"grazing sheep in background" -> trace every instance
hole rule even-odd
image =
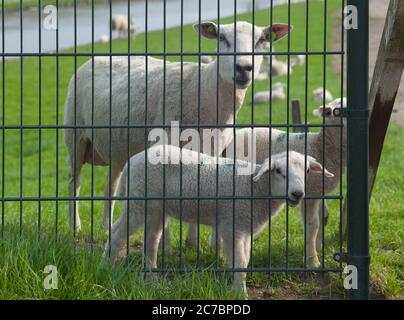
[[[323,168],[314,158],[292,151],[279,154],[265,160],[262,165],[254,165],[248,162],[237,160],[235,164],[237,173],[249,167],[249,174],[233,176],[233,160],[221,158],[216,166],[215,158],[197,152],[168,145],[159,145],[149,149],[147,153],[144,151],[133,156],[125,167],[119,188],[120,197],[145,197],[145,183],[147,183],[147,196],[159,198],[164,194],[170,198],[184,196],[192,200],[182,200],[182,216],[180,208],[180,200],[165,200],[165,211],[163,211],[163,200],[147,201],[147,213],[145,247],[145,267],[150,270],[157,268],[157,255],[159,243],[164,226],[163,221],[167,224],[170,218],[181,219],[182,221],[195,224],[198,218],[198,212],[204,212],[200,216],[200,223],[218,230],[218,234],[223,241],[223,249],[228,265],[232,265],[236,268],[248,268],[252,238],[263,230],[270,217],[275,216],[284,206],[287,200],[290,205],[297,206],[305,195],[304,177],[307,172],[321,175]],[[122,214],[112,227],[111,242],[106,242],[104,256],[110,256],[113,261],[117,259],[120,249],[128,237],[145,224],[145,200],[130,200],[128,208],[128,200],[122,200]],[[234,209],[231,200],[217,200],[217,212],[215,199],[197,202],[197,196],[208,197],[228,197],[233,195],[233,186],[237,197],[248,197],[253,196],[262,197],[275,196],[270,207],[267,199],[254,200],[254,205],[251,212],[251,199],[236,199]],[[236,291],[242,290],[247,295],[245,273],[235,271],[232,289]],[[167,178],[165,187],[162,182],[163,166]],[[216,191],[217,170],[220,183]],[[251,215],[253,219],[253,234],[251,234]],[[157,161],[165,153],[165,161]],[[198,166],[200,171],[200,180],[198,180]],[[326,175],[333,176],[326,169]],[[128,210],[130,223],[128,227]],[[144,174],[147,165],[147,176]],[[131,170],[128,177],[128,166]],[[183,182],[180,190],[181,177]],[[233,244],[234,246],[234,262],[233,259]],[[289,169],[286,176],[287,164]]]
[[[345,173],[347,162],[347,137],[346,124],[344,119],[344,128],[334,127],[323,128],[317,133],[307,133],[307,154],[315,158],[335,174],[335,177],[327,177],[324,182],[324,194],[327,195],[332,193],[340,183],[340,177]],[[249,150],[253,136],[256,143],[256,159],[248,159],[257,163],[262,163],[269,155],[270,149],[273,155],[286,150],[287,144],[287,133],[280,130],[265,128],[245,128],[236,132],[236,155],[244,155],[244,150]],[[306,200],[307,237],[306,242],[307,248],[308,267],[318,267],[320,264],[317,255],[316,245],[318,249],[322,241],[322,200]],[[325,124],[332,125],[336,125],[341,124],[341,118],[333,116],[333,112],[335,108],[346,108],[346,99],[344,98],[341,105],[341,99],[338,99],[328,104],[325,108],[321,107],[313,112],[313,114],[322,118],[325,113]],[[322,176],[309,176],[307,182],[306,188],[307,196],[322,196]],[[305,154],[305,133],[289,133],[289,149]],[[190,226],[187,239],[188,245],[196,246],[196,226]],[[216,237],[214,228],[211,239],[211,249],[216,248]],[[301,206],[301,214],[304,219],[305,212],[304,202]],[[234,152],[225,155],[229,158],[234,157]],[[234,147],[232,142],[226,151]],[[342,147],[340,143],[341,137],[342,133]],[[326,146],[323,149],[323,140]],[[342,163],[339,161],[342,155]]]
[[[149,57],[133,57],[130,61],[130,88],[128,88],[128,58],[121,57],[95,57],[93,68],[91,60],[80,67],[76,74],[77,84],[74,75],[70,82],[67,99],[64,110],[64,125],[69,126],[103,126],[111,124],[112,126],[145,125],[169,125],[173,121],[178,121],[183,124],[220,125],[233,124],[243,103],[246,92],[252,81],[253,61],[257,75],[262,62],[262,56],[237,55],[235,63],[233,55],[224,55],[209,64],[201,64],[199,81],[199,63],[191,63],[166,63],[166,72],[163,72],[165,61]],[[130,128],[118,127],[116,128],[68,128],[64,130],[64,139],[68,150],[69,168],[69,194],[73,197],[79,196],[80,188],[80,175],[83,164],[110,165],[111,181],[108,174],[104,193],[105,197],[114,196],[124,166],[130,156],[144,150],[148,144],[145,140],[151,128]],[[218,26],[212,22],[205,22],[193,27],[206,38],[219,40],[219,53],[233,53],[235,45],[233,41],[237,39],[236,49],[241,52],[253,52],[251,35],[255,34],[255,51],[260,51],[266,42],[280,39],[289,34],[289,25],[275,24],[269,27],[258,27],[246,22],[237,22],[236,29],[233,23],[220,26],[220,35]],[[81,225],[78,208],[78,201],[69,201],[70,223],[79,229]],[[114,201],[105,200],[103,228],[108,228],[111,222],[114,205]],[[220,154],[231,139],[233,129],[227,128],[222,131],[223,143],[216,149]],[[128,107],[128,93],[130,93],[130,104]],[[92,77],[94,77],[94,88],[92,88]],[[148,85],[146,97],[146,77]],[[96,106],[92,115],[92,105]],[[164,82],[164,73],[168,81]],[[182,102],[180,93],[182,85]],[[219,118],[215,117],[217,109]],[[234,81],[237,87],[234,92]],[[146,61],[148,66],[146,75]],[[110,93],[110,81],[112,88]],[[237,69],[235,73],[234,64]]]
[[[128,33],[128,28],[129,30],[131,35],[134,35],[137,30],[136,24],[134,18],[130,16],[130,27],[128,27],[128,16],[122,15],[116,15],[112,17],[112,20],[111,25],[112,31],[117,31],[120,38],[121,37],[125,37]]]
[[[314,90],[313,91],[314,99],[318,101],[323,101],[324,99],[324,94],[325,96],[325,100],[326,102],[330,102],[330,101],[334,100],[334,99],[330,91],[326,89],[325,90],[322,88],[318,88]]]
[[[208,56],[204,55],[206,56],[201,56],[201,63],[208,64],[212,62],[213,60],[214,59],[210,56]]]
[[[275,83],[272,87],[272,88],[271,92],[267,91],[257,92],[254,97],[254,103],[256,104],[260,104],[267,103],[269,102],[271,98],[271,93],[272,95],[272,99],[273,101],[277,101],[286,99],[286,95],[283,89],[287,86],[286,85],[282,83]]]
[[[291,58],[290,62],[291,60],[291,65],[293,66],[304,65],[304,64],[306,60],[306,56],[304,55],[299,55],[295,56],[297,57]]]
[[[109,42],[109,36],[105,35],[101,35],[100,39],[100,43],[104,44]]]

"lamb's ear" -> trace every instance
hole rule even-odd
[[[285,37],[286,36],[292,31],[293,27],[286,24],[272,24],[272,26],[269,26],[264,29],[264,35],[265,41],[270,42],[275,42]]]
[[[322,174],[323,172],[323,166],[313,158],[309,156],[307,158],[309,162],[309,172],[311,173],[318,174]],[[324,167],[324,172],[325,176],[331,178],[335,176],[325,168]]]
[[[216,24],[212,22],[204,22],[200,24],[194,24],[194,26],[193,26],[196,32],[198,32],[203,36],[209,39],[217,39],[218,35],[218,28]]]
[[[255,177],[254,175],[253,181],[255,182],[259,181],[260,178],[265,174],[274,169],[274,161],[269,158],[267,158],[261,166],[261,167]]]

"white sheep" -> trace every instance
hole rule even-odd
[[[122,15],[116,15],[112,17],[111,25],[112,31],[117,31],[119,36],[126,36],[128,33],[128,29],[129,29],[131,35],[134,35],[137,30],[137,27],[135,21],[133,17],[130,17],[130,26],[128,27],[128,16]]]
[[[296,66],[303,65],[304,64],[306,60],[306,56],[304,55],[298,55],[295,57],[291,58],[291,64],[292,66]]]
[[[347,133],[345,119],[343,131],[339,126],[332,127],[341,124],[341,118],[335,117],[333,113],[335,108],[346,108],[346,99],[344,98],[341,106],[341,99],[338,99],[328,104],[325,108],[321,107],[313,112],[313,114],[322,118],[325,114],[325,124],[331,126],[323,128],[317,133],[307,133],[307,152],[305,148],[305,133],[289,133],[289,150],[293,150],[300,153],[307,154],[317,159],[336,175],[332,177],[326,176],[324,183],[324,194],[327,195],[332,193],[339,184],[340,178],[346,170],[347,160]],[[245,152],[251,148],[251,142],[255,139],[256,145],[255,159],[248,159],[257,163],[261,163],[268,157],[270,153],[275,154],[286,150],[287,144],[287,133],[280,130],[265,128],[245,128],[236,132],[236,157],[239,155],[244,156]],[[307,237],[306,242],[307,248],[307,266],[316,268],[320,265],[317,254],[317,250],[320,246],[322,242],[323,219],[322,218],[322,200],[306,199],[306,204],[301,206],[301,214],[304,219],[306,206]],[[318,197],[323,195],[322,180],[322,176],[309,176],[307,182],[307,195],[311,197]],[[190,246],[196,246],[196,225],[190,225],[186,242]],[[235,147],[233,141],[226,150],[226,156],[229,158],[234,158],[234,152],[227,152]],[[211,239],[211,248],[215,249],[217,240],[214,228]],[[342,146],[341,143],[341,133],[342,135]],[[323,149],[323,140],[325,143]]]
[[[289,63],[278,60],[274,57],[272,58],[272,62],[271,64],[270,57],[271,56],[265,56],[265,58],[267,62],[267,64],[263,65],[261,70],[262,74],[263,72],[268,73],[268,76],[274,76],[272,77],[279,76],[283,76],[288,75],[288,64]],[[290,63],[289,66],[289,75],[293,75],[292,63]]]
[[[233,124],[242,105],[248,88],[252,81],[253,61],[257,75],[262,62],[262,56],[239,55],[234,58],[234,38],[237,42],[236,49],[240,52],[253,52],[252,34],[254,33],[255,52],[260,50],[266,42],[280,39],[289,34],[289,25],[274,24],[270,27],[258,27],[246,22],[237,22],[236,29],[233,23],[220,26],[220,35],[218,26],[212,22],[205,22],[193,27],[203,36],[209,39],[219,39],[219,53],[229,53],[208,64],[201,64],[199,81],[199,63],[187,63],[183,64],[167,62],[164,73],[164,61],[150,57],[134,57],[130,59],[130,90],[128,86],[128,57],[98,57],[94,59],[94,70],[91,60],[84,64],[71,79],[64,111],[64,139],[68,151],[69,167],[69,193],[72,198],[80,195],[80,175],[83,164],[110,165],[110,171],[107,175],[105,197],[114,196],[121,172],[129,157],[145,149],[150,128],[145,129],[144,125],[151,126],[168,125],[173,121],[179,121],[184,124],[219,125]],[[80,220],[77,201],[69,201],[70,225],[80,228]],[[114,201],[105,200],[103,228],[108,228],[113,211]],[[231,139],[232,129],[228,128],[222,131],[223,140],[222,149],[215,150],[221,152]],[[128,132],[127,125],[132,125]],[[91,129],[92,125],[100,128]],[[109,125],[116,126],[110,130]],[[234,92],[234,81],[237,87]],[[94,87],[91,86],[94,77]],[[183,92],[182,101],[180,92]]]
[[[318,88],[314,90],[313,91],[314,99],[318,101],[323,101],[325,96],[325,101],[328,102],[332,101],[334,100],[333,96],[329,90],[322,88]]]
[[[109,42],[109,36],[104,34],[102,35],[101,35],[100,39],[100,43],[104,44]]]
[[[208,64],[212,62],[213,60],[214,59],[210,56],[203,55],[202,57],[201,55],[201,63]]]
[[[286,99],[286,95],[284,90],[285,86],[285,84],[281,83],[275,83],[272,87],[272,91],[265,91],[257,92],[254,96],[254,102],[255,104],[259,104],[268,103],[271,99],[272,96],[272,101],[277,101]]]
[[[305,156],[296,152],[282,153],[265,160],[262,165],[253,165],[248,162],[237,160],[235,164],[237,174],[233,177],[233,160],[220,158],[216,167],[215,158],[197,152],[168,145],[158,145],[133,156],[125,167],[119,188],[120,196],[133,198],[122,202],[122,214],[112,227],[111,236],[105,246],[104,256],[109,257],[115,261],[125,240],[143,226],[145,230],[145,266],[148,271],[157,268],[157,252],[164,225],[171,218],[180,219],[184,222],[196,223],[200,211],[200,223],[218,230],[218,234],[223,241],[223,249],[227,263],[237,269],[244,269],[248,267],[253,236],[261,232],[271,217],[277,214],[284,206],[286,201],[292,206],[297,206],[305,195],[304,177],[307,171],[318,175],[323,172],[323,168],[314,158]],[[246,294],[245,272],[234,272],[233,290],[237,291],[241,290]],[[147,183],[147,197],[160,198],[164,195],[169,199],[165,201],[164,212],[162,199],[147,201],[147,213],[145,209],[146,185]],[[232,197],[235,187],[235,206],[232,201],[219,199],[216,207],[215,197]],[[163,167],[167,178],[165,187],[162,182]],[[180,200],[174,199],[181,196],[187,199],[181,202],[182,210],[180,210]],[[197,202],[198,195],[205,198],[213,198]],[[253,209],[251,209],[251,197],[261,197],[253,201]],[[220,181],[216,190],[217,171]],[[253,234],[251,234],[251,216],[253,220]],[[271,206],[268,206],[268,197],[272,197]],[[289,167],[287,176],[287,162]],[[198,166],[200,175],[198,180]],[[139,200],[132,200],[138,196]],[[180,183],[182,178],[182,190]],[[247,197],[241,199],[236,197]],[[145,225],[145,215],[147,220]],[[326,170],[327,174],[332,175]]]

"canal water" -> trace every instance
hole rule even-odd
[[[22,18],[19,11],[6,13],[4,17],[4,52],[9,54],[22,53],[52,52],[56,50],[56,31],[44,29],[43,18],[47,15],[41,11],[41,20],[38,19],[38,8],[23,10]],[[96,42],[104,35],[109,35],[109,24],[110,8],[108,3],[97,3],[92,11],[91,5],[79,5],[76,10],[76,23],[77,45],[81,45],[91,43],[92,35],[92,15],[94,10],[94,37]],[[199,17],[199,0],[170,0],[166,0],[166,24],[168,28],[180,25],[181,21],[181,2],[183,1],[183,20],[185,24],[197,22]],[[70,7],[61,7],[58,12],[59,32],[59,49],[74,47],[75,40],[75,10]],[[163,29],[164,5],[164,0],[148,0],[148,31]],[[130,6],[130,13],[135,19],[139,32],[143,32],[145,28],[146,7],[144,0],[132,0]],[[201,20],[216,19],[218,15],[218,0],[201,0]],[[234,15],[234,0],[220,0],[220,14],[222,18]],[[113,1],[112,14],[128,14],[128,1]],[[237,13],[252,12],[252,0],[237,0]],[[270,6],[271,0],[255,0],[255,5],[257,10]],[[274,5],[288,3],[288,0],[273,0]],[[2,29],[0,35],[0,52],[3,52],[2,43]],[[41,41],[39,41],[39,27],[41,27]],[[113,32],[113,38],[119,36]]]

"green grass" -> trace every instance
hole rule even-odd
[[[100,230],[103,202],[94,201],[94,237],[91,239],[91,202],[82,202],[80,206],[83,230],[74,242],[67,221],[67,203],[50,201],[34,202],[4,202],[5,224],[0,248],[0,298],[75,299],[232,299],[238,297],[228,291],[229,275],[205,273],[166,274],[161,281],[145,284],[139,271],[141,264],[141,234],[132,238],[128,267],[125,261],[115,267],[101,260],[101,252],[107,235]],[[372,287],[376,293],[393,299],[403,294],[403,229],[404,201],[400,198],[404,181],[403,162],[404,150],[397,148],[404,139],[404,132],[393,125],[389,131],[371,206],[371,223]],[[4,197],[44,197],[67,196],[67,169],[66,152],[61,133],[53,129],[24,129],[21,141],[21,129],[6,129],[4,133]],[[18,60],[9,61],[2,66],[5,72],[5,117],[1,119],[7,125],[52,125],[63,122],[63,105],[69,80],[74,71],[74,57],[59,58],[59,84],[56,88],[56,74],[57,66],[55,57],[42,57],[40,66],[37,58],[25,58],[22,63]],[[254,298],[304,297],[309,298],[344,297],[342,282],[338,275],[317,276],[296,274],[253,274],[249,279],[250,296]],[[265,124],[271,118],[273,123],[285,124],[288,116],[286,101],[273,103],[272,109],[265,105],[256,105],[252,110],[250,89],[238,118],[239,123]],[[286,238],[286,214],[281,214],[272,221],[270,258],[272,267],[280,268],[285,266]],[[303,236],[298,211],[289,210],[289,267],[303,267]],[[311,90],[323,85],[324,56],[311,56],[309,60],[308,79],[307,115],[309,123],[321,123],[310,114],[320,104],[312,99]],[[330,201],[330,223],[326,230],[324,260],[325,267],[338,267],[332,259],[333,253],[338,251],[339,201]],[[324,47],[323,35],[324,3],[310,2],[309,51],[322,51]],[[291,22],[294,26],[290,41],[291,52],[305,51],[306,37],[305,4],[293,4],[291,11]],[[268,264],[268,231],[264,231],[254,242],[253,267],[262,267]],[[305,66],[294,68],[290,83],[290,97],[305,100]],[[336,97],[341,92],[340,78],[335,67],[335,57],[327,57],[326,62],[326,85]],[[333,35],[340,1],[329,1],[327,16],[327,50],[334,50]],[[43,290],[44,266],[53,263],[60,269],[59,289],[52,291]],[[168,266],[179,266],[179,223],[171,226],[174,240],[172,251],[166,262]],[[215,266],[216,257],[208,251],[208,233],[203,227],[201,255],[201,263],[204,267]],[[167,52],[181,52],[180,28],[167,29]],[[184,51],[197,52],[198,37],[190,26],[184,26]],[[148,38],[148,52],[163,52],[163,32],[151,32]],[[96,167],[94,177],[94,196],[102,196],[107,169]],[[91,196],[91,167],[85,166],[82,176],[82,196]],[[192,267],[196,262],[196,250],[184,249],[184,265]],[[287,22],[287,6],[274,8],[274,21]],[[145,52],[145,36],[140,34],[130,49],[135,52]],[[269,11],[263,10],[256,13],[256,25],[269,25]],[[113,41],[113,52],[127,52],[127,40]],[[202,40],[202,51],[214,51],[215,45],[213,41]],[[268,81],[255,83],[255,91],[269,89]],[[108,52],[109,45],[96,44],[95,52]],[[283,40],[276,47],[278,52],[287,50],[287,41]],[[78,52],[91,52],[90,45],[77,48]],[[239,16],[239,19],[252,21],[251,13]],[[78,67],[90,57],[81,57],[77,59]],[[41,73],[42,91],[39,97],[39,69]],[[183,61],[196,61],[195,57],[186,57]],[[286,76],[273,80],[286,82]],[[220,22],[232,22],[231,17]],[[114,215],[119,216],[119,205]],[[20,87],[22,82],[23,88],[22,97]],[[178,61],[178,57],[167,58]],[[55,96],[58,88],[59,99]],[[20,173],[23,177],[21,186]]]

